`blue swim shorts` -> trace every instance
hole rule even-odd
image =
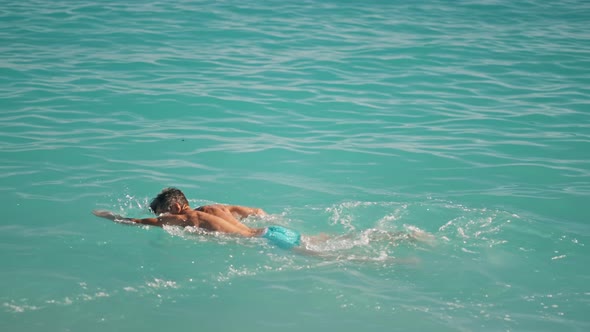
[[[300,245],[301,241],[301,235],[297,232],[293,230],[280,226],[271,226],[266,228],[264,234],[260,236],[267,239],[272,243],[280,247],[285,249],[289,249]]]

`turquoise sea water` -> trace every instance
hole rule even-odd
[[[590,331],[589,202],[590,187],[590,3],[586,1],[334,1],[5,1],[0,6],[0,196],[4,213],[0,226],[0,331],[408,331]],[[99,219],[89,213],[94,209],[109,209],[129,216],[149,216],[146,203],[167,185],[182,188],[194,206],[212,202],[263,207],[271,216],[244,221],[253,227],[279,223],[307,234],[328,233],[336,237],[314,248],[333,257],[326,261],[278,249],[262,240],[209,236],[181,229],[129,227]],[[427,232],[435,238],[433,243],[386,237],[387,232]]]

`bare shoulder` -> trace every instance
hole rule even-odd
[[[185,224],[185,226],[191,226],[200,227],[202,220],[201,215],[203,212],[199,210],[192,210],[180,215],[176,215],[182,219]]]
[[[187,226],[191,226],[192,224],[191,219],[192,221],[191,215],[185,214],[166,214],[158,217],[158,223],[162,225],[172,225],[185,227]]]
[[[208,213],[211,213],[213,210],[218,209],[223,207],[223,205],[217,204],[209,204],[211,205],[206,205],[200,206],[194,209],[193,211]]]

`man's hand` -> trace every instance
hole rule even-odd
[[[111,212],[106,210],[93,210],[92,213],[97,216],[103,218],[108,219],[114,221],[118,219],[122,219],[122,217]]]

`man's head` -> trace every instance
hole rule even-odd
[[[150,210],[157,215],[168,212],[174,213],[178,213],[183,210],[189,206],[189,204],[184,194],[179,189],[170,187],[171,188],[166,188],[153,199],[150,204]]]

